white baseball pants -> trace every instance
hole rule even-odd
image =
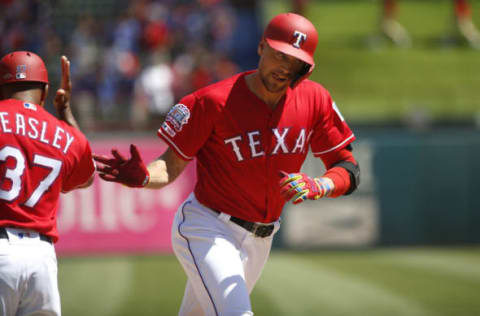
[[[176,214],[172,228],[172,243],[174,252],[186,272],[188,279],[181,307],[179,312],[180,316],[197,316],[201,315],[210,316],[227,316],[253,315],[249,296],[261,274],[270,252],[273,236],[278,230],[280,226],[279,221],[273,223],[275,227],[272,235],[264,238],[257,237],[240,226],[230,221],[230,216],[223,213],[219,214],[199,203],[192,193],[179,208]]]
[[[42,316],[57,316],[61,315],[60,299],[57,280],[57,261],[54,247],[51,243],[40,240],[38,233],[27,230],[6,228],[9,239],[4,238],[0,238],[0,315],[5,316],[25,316],[29,315]]]

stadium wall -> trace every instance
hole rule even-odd
[[[273,246],[295,249],[303,249],[329,247],[357,247],[425,245],[471,244],[480,242],[480,180],[480,130],[449,129],[424,131],[410,131],[402,129],[367,129],[357,128],[354,152],[360,163],[362,173],[360,187],[354,194],[336,199],[326,199],[319,201],[308,201],[297,206],[287,205],[283,213],[282,228]],[[92,187],[63,195],[60,203],[58,224],[61,237],[57,247],[59,254],[108,253],[130,253],[171,252],[170,241],[170,226],[177,207],[193,189],[195,178],[194,164],[190,164],[186,171],[171,185],[159,191],[131,189],[96,179]],[[163,152],[166,146],[159,138],[141,136],[130,138],[123,138],[118,136],[92,140],[93,151],[99,154],[106,153],[114,145],[126,154],[130,143],[137,143],[146,161],[151,161]],[[324,171],[321,163],[309,155],[303,169],[307,174],[320,175]]]

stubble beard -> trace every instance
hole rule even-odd
[[[263,75],[265,74],[260,73],[260,78],[266,90],[271,93],[278,93],[283,91],[286,90],[286,83],[285,85],[281,85],[277,83],[269,81],[268,75]]]

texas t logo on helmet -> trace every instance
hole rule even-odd
[[[301,32],[296,30],[294,33],[294,37],[296,37],[296,42],[294,43],[293,44],[294,47],[299,48],[300,48],[300,44],[307,39],[307,34]]]

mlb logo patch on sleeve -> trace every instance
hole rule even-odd
[[[187,124],[188,121],[190,117],[190,112],[188,108],[183,104],[176,104],[168,113],[166,119],[167,122],[171,123],[175,130],[178,132],[182,130],[183,125]]]

